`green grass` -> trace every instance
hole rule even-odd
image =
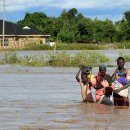
[[[109,62],[109,58],[104,55],[100,54],[101,53],[97,53],[93,52],[95,53],[91,52],[81,52],[77,53],[75,57],[74,57],[72,62],[72,66],[77,66],[77,63],[80,64],[92,66],[97,66],[101,64],[102,63]]]
[[[49,46],[50,45],[40,44],[33,43],[25,45],[24,49],[23,47],[22,50],[53,50],[53,47]]]
[[[75,43],[57,43],[56,46],[56,50],[102,50],[106,49],[111,48],[110,45],[105,45],[91,44],[83,43],[85,44]],[[37,44],[34,43],[26,45],[23,49],[22,47],[22,50],[54,50],[54,46],[52,47],[48,45],[41,44]]]
[[[21,65],[26,66],[37,67],[41,67],[46,65],[46,62],[43,56],[35,55],[33,56],[24,56],[23,58],[21,57],[19,58],[20,62]]]
[[[61,43],[57,42],[56,45],[56,50],[101,50],[116,49],[130,49],[130,42],[125,42],[119,43],[109,44],[103,43],[105,44],[100,44],[84,43]],[[32,43],[28,44],[21,48],[8,48],[4,49],[7,51],[8,50],[13,50],[11,51],[16,50],[54,50],[55,47],[53,45],[52,47],[48,45],[42,44],[41,44]]]
[[[6,52],[2,52],[0,63],[3,64],[16,64],[20,62],[18,57],[15,51],[4,51]]]
[[[83,43],[85,44],[73,43],[64,44],[66,43],[60,43],[62,44],[57,44],[56,49],[59,50],[102,50],[110,48],[111,47],[107,47],[110,45],[105,45],[91,44]]]
[[[79,66],[81,64],[86,65],[97,66],[102,63],[109,62],[109,58],[104,55],[103,55],[99,53],[87,52],[89,51],[84,52],[80,52],[76,53],[76,55],[72,57],[70,54],[70,53],[64,51],[58,52],[56,52],[52,54],[48,54],[47,57],[43,57],[42,55],[36,55],[20,57],[20,56],[18,57],[16,52],[14,51],[7,51],[9,52],[4,52],[2,53],[0,63],[3,64],[19,64],[25,66],[31,66],[35,67],[50,66],[67,67],[71,66],[74,67]]]
[[[123,52],[119,52],[119,56],[123,57],[125,60],[125,62],[130,62],[130,54],[124,54]]]
[[[114,48],[117,49],[130,49],[130,42],[124,42],[120,43],[116,43]]]
[[[64,51],[62,52],[56,52],[54,56],[54,54],[50,54],[48,58],[47,65],[50,66],[71,66],[71,62],[72,58],[71,59],[70,54]]]

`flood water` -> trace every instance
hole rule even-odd
[[[124,109],[93,103],[94,104],[88,103],[86,104],[82,102],[82,99],[80,93],[80,88],[78,84],[75,79],[75,75],[79,68],[66,68],[48,67],[40,68],[15,66],[5,65],[1,65],[0,68],[0,130],[32,130],[37,130],[33,128],[40,128],[46,130],[130,130],[130,109]],[[93,68],[93,73],[96,74],[99,68]],[[109,73],[110,72],[114,71],[114,68],[108,68]]]
[[[80,51],[85,52],[97,52],[105,55],[112,59],[113,57],[115,59],[116,58],[120,55],[118,54],[127,54],[125,55],[130,54],[130,49],[114,49],[112,50],[65,50],[65,52],[67,52],[71,54],[72,56],[76,54],[78,52],[82,52]],[[47,50],[43,51],[44,50],[40,51],[17,51],[17,53],[19,56],[32,55],[44,55],[45,56],[49,54],[53,54],[55,52],[53,51],[45,51]],[[56,51],[60,52],[63,50],[58,50]]]

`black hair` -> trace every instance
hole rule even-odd
[[[125,59],[123,57],[119,57],[118,56],[117,63],[121,60],[124,62],[125,62]]]

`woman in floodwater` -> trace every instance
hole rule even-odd
[[[129,106],[128,92],[128,88],[130,85],[129,79],[127,78],[128,72],[127,74],[127,70],[128,69],[124,68],[125,63],[125,59],[123,57],[119,57],[117,60],[117,66],[118,66],[116,70],[114,72],[112,76],[113,80],[117,80],[116,86],[117,85],[118,85],[118,89],[114,91],[116,92],[113,93],[114,101],[114,105],[117,106]]]
[[[113,105],[112,99],[110,98],[112,94],[113,88],[114,87],[112,83],[112,80],[110,75],[106,73],[106,66],[102,64],[99,66],[99,71],[97,75],[98,76],[94,76],[96,77],[91,81],[92,85],[96,90],[96,102],[103,104],[109,105]]]

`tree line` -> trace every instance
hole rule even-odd
[[[17,24],[23,26],[27,26],[34,27],[43,32],[46,34],[50,34],[51,36],[51,40],[56,40],[64,42],[69,42],[69,43],[73,42],[82,43],[90,43],[95,42],[99,43],[100,42],[105,43],[109,43],[126,41],[130,41],[130,11],[128,11],[124,12],[124,16],[122,19],[122,20],[114,22],[108,19],[107,19],[103,21],[98,19],[99,18],[92,19],[85,17],[80,13],[78,11],[76,8],[73,8],[68,11],[67,11],[64,9],[59,17],[50,17],[46,15],[46,14],[42,12],[26,13],[24,19],[21,20],[17,22]]]

